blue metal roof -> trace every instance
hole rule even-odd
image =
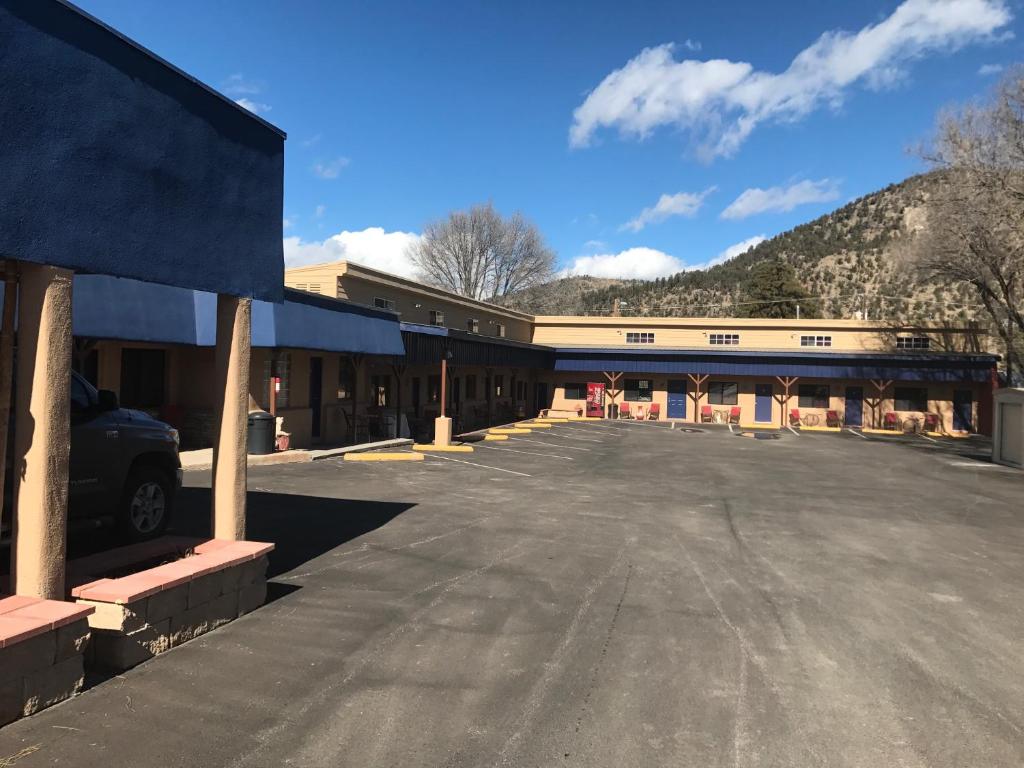
[[[988,381],[998,356],[988,354],[855,352],[804,352],[716,350],[612,350],[569,348],[560,348],[555,351],[555,370],[587,372],[607,371],[655,374],[697,374],[751,376],[793,376],[813,378],[863,379],[871,378],[920,381]]]
[[[0,253],[6,257],[69,268],[76,272],[122,276],[167,285],[280,302],[283,292],[282,208],[283,204],[283,133],[63,0],[0,0],[0,113],[3,117],[0,187]]]
[[[215,294],[98,275],[75,275],[73,292],[73,333],[77,336],[104,339],[212,346],[216,337],[216,298]],[[396,314],[286,288],[282,304],[254,300],[252,310],[252,344],[256,347],[283,347],[334,352],[402,356],[405,352]]]

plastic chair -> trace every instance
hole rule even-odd
[[[700,412],[701,422],[704,423],[711,423],[713,420],[713,411],[711,405],[701,406]]]
[[[890,430],[899,430],[899,420],[897,414],[893,412],[884,413],[883,424],[883,429]]]
[[[660,403],[652,403],[649,409],[648,416],[648,420],[658,420],[660,416]]]
[[[629,403],[623,402],[619,409],[619,419],[633,419]]]
[[[799,409],[791,409],[789,417],[789,423],[791,427],[795,427],[799,428],[801,425],[801,420],[800,413]]]
[[[730,410],[729,415],[728,422],[732,424],[740,424],[741,408],[738,406],[733,406]]]
[[[924,416],[924,425],[923,427],[925,432],[940,432],[940,419],[938,414],[930,413],[926,413]]]
[[[837,411],[833,410],[828,410],[826,413],[826,426],[829,427],[837,428],[841,426],[841,421]]]

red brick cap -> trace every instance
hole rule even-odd
[[[66,625],[86,617],[94,612],[95,608],[74,603],[18,596],[0,596],[0,649]]]

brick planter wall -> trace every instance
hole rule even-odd
[[[117,579],[101,579],[75,588],[72,592],[79,605],[95,609],[89,618],[92,640],[87,651],[86,662],[92,668],[114,671],[122,671],[247,613],[262,605],[266,597],[267,556],[274,546],[266,543],[211,540],[195,546],[194,555]]]
[[[90,635],[87,617],[91,611],[89,607],[63,602],[21,597],[0,598],[0,726],[21,717],[32,714],[78,693],[84,681],[83,657]]]

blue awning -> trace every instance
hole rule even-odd
[[[127,341],[212,346],[216,337],[216,298],[214,294],[98,275],[75,275],[73,292],[73,334],[81,337]],[[254,347],[309,349],[332,352],[401,356],[405,354],[397,314],[285,288],[285,300],[281,303],[254,301],[252,309],[252,343]]]
[[[987,382],[999,357],[985,354],[931,353],[927,354],[818,352],[653,350],[613,350],[561,348],[555,352],[555,370],[586,372],[610,371],[628,373],[757,376],[790,376],[833,379],[882,379],[947,382]]]
[[[284,152],[284,133],[67,2],[59,0],[1,0],[0,19],[0,113],[3,117],[0,185],[0,252],[4,257],[64,267],[82,273],[124,276],[161,284],[280,302],[283,283],[282,217]]]

